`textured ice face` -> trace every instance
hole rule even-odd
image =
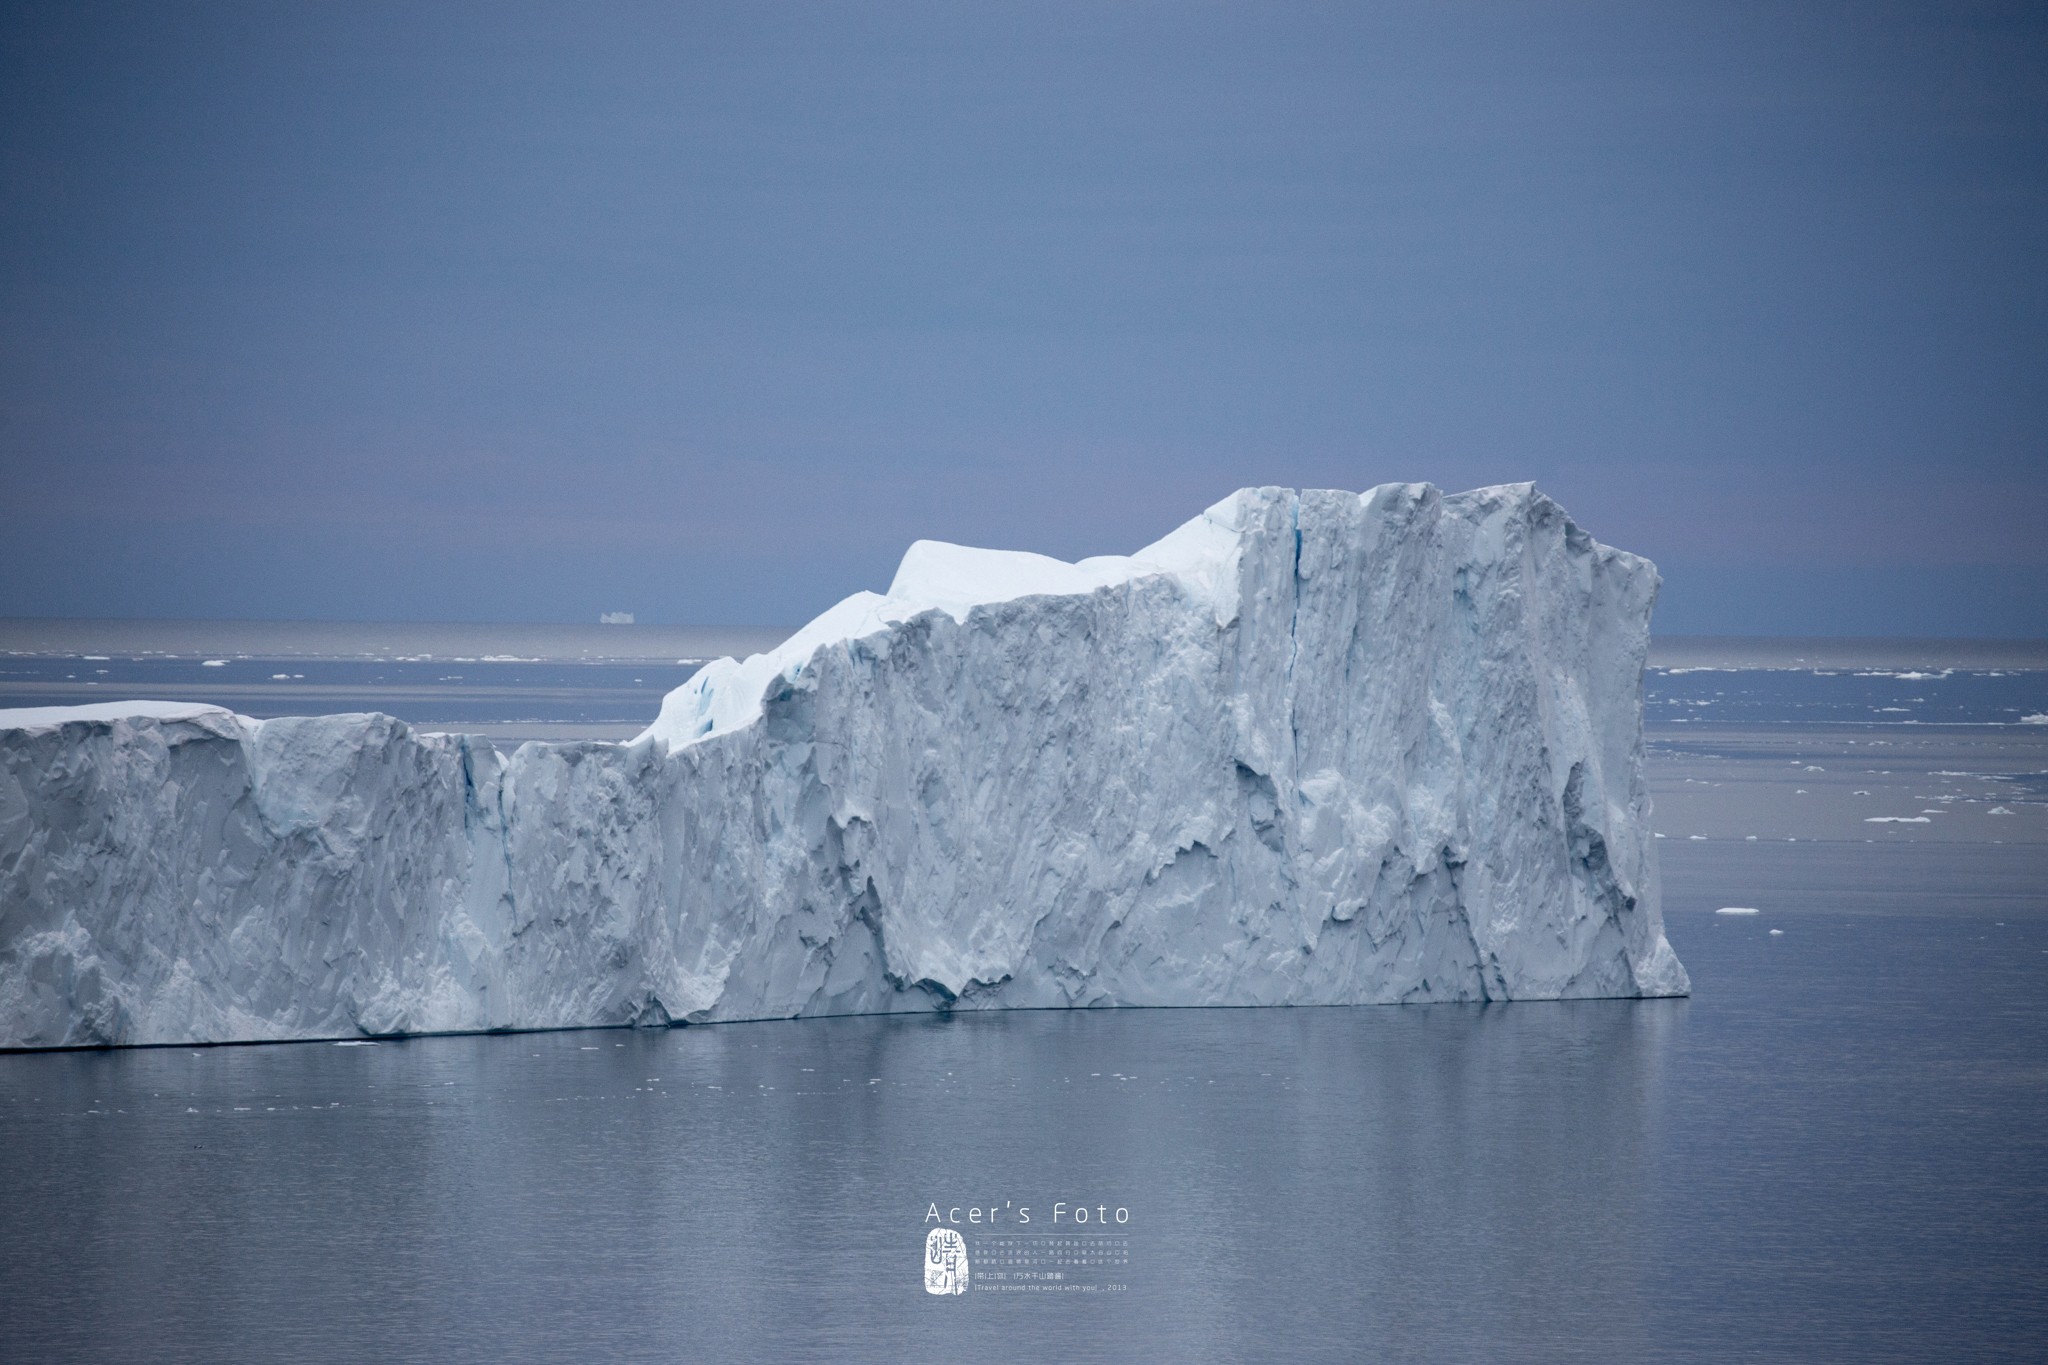
[[[850,597],[770,653],[712,665],[666,699],[655,725],[631,744],[526,744],[513,753],[368,715],[256,722],[220,713],[0,723],[0,1042],[180,1041],[1018,1006],[1362,1003],[1683,993],[1687,982],[1662,933],[1641,746],[1641,675],[1657,578],[1648,562],[1597,544],[1527,485],[1446,496],[1425,485],[1387,485],[1364,494],[1246,489],[1136,555],[1080,562],[919,542],[886,593]]]

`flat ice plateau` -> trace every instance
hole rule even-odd
[[[1446,495],[1427,485],[1387,485],[1363,493],[1245,489],[1135,555],[1080,561],[918,542],[886,595],[857,593],[766,654],[716,661],[668,696],[651,728],[630,743],[526,743],[511,751],[371,713],[257,721],[219,709],[146,702],[0,713],[0,1045],[16,1047],[319,1038],[942,1009],[1139,1005],[1307,1005],[1684,994],[1689,984],[1663,933],[1642,741],[1642,678],[1657,577],[1648,561],[1598,544],[1530,485]]]

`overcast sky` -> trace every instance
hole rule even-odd
[[[856,588],[879,587],[917,536],[1075,555],[1133,550],[1238,486],[1537,481],[1599,538],[1656,558],[1667,579],[1658,628],[1688,632],[2048,634],[2048,9],[2038,5],[1032,4],[89,4],[0,5],[0,614],[528,620],[796,623]]]

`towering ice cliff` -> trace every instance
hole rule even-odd
[[[525,744],[510,752],[370,714],[256,721],[218,710],[147,703],[0,715],[0,1045],[259,1039],[1021,1006],[1322,1004],[1678,994],[1688,983],[1662,932],[1641,742],[1640,682],[1657,575],[1646,561],[1599,545],[1528,485],[1446,496],[1425,485],[1388,485],[1364,494],[1243,490],[1135,556],[1079,562],[919,542],[886,594],[850,597],[769,654],[713,664],[667,698],[655,723],[631,744]]]

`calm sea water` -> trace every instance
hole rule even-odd
[[[1860,670],[1653,668],[1645,679],[1645,719],[1648,726],[1692,725],[1783,726],[1897,725],[2048,726],[2048,670],[1966,669],[1864,669]]]
[[[1671,837],[1662,842],[1670,934],[1696,985],[1691,1000],[1264,1011],[1109,1011],[805,1022],[319,1045],[0,1055],[0,1356],[9,1360],[1128,1359],[2036,1358],[2048,1325],[2048,793],[2003,779],[1982,791],[1929,757],[1897,790],[1952,779],[2001,842],[1878,824],[1888,841]],[[1786,762],[1797,728],[1774,720],[1750,749],[1728,736],[1698,782],[1697,818],[1776,819],[1742,784],[1860,814],[1862,769]],[[923,1252],[934,1206],[967,1244],[970,1291],[927,1295]],[[2037,733],[2015,725],[2011,744],[1954,726],[2012,778],[2038,767]],[[1859,745],[1896,745],[1916,730],[1879,721],[1852,732]],[[1720,675],[1763,699],[1781,675]]]

